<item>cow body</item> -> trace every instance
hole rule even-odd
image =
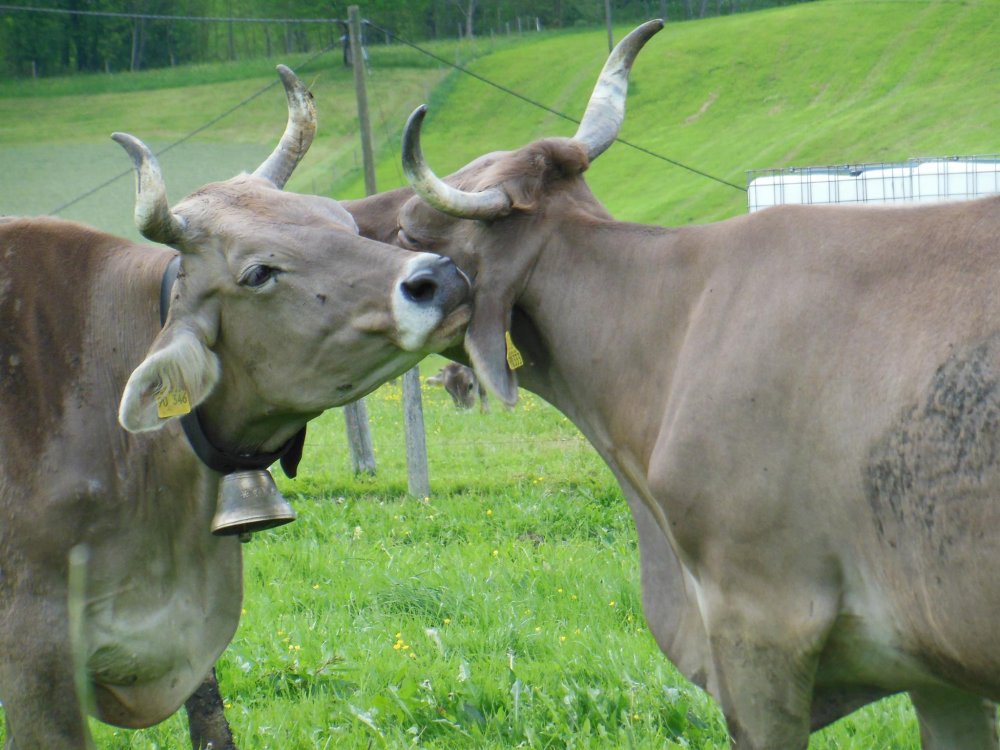
[[[623,97],[630,60],[655,29],[650,24],[631,34],[613,53],[595,95],[575,138],[541,140],[516,151],[485,155],[440,184],[419,156],[419,110],[404,135],[404,163],[415,191],[404,189],[348,204],[363,234],[450,256],[475,280],[475,310],[462,351],[447,354],[471,362],[492,391],[511,404],[519,384],[539,394],[571,419],[610,465],[630,506],[638,531],[645,616],[661,648],[692,681],[708,689],[722,706],[735,749],[806,748],[810,732],[885,694],[908,691],[915,704],[924,748],[997,748],[996,702],[1000,697],[1000,583],[993,572],[1000,550],[1000,198],[915,208],[779,207],[715,224],[674,229],[615,222],[586,188],[581,172],[613,139],[618,127],[600,120],[604,98]],[[527,362],[516,374],[504,362],[506,330]],[[623,67],[621,47],[634,43]]]
[[[122,386],[159,329],[158,286],[172,251],[135,245],[68,222],[41,219],[0,225],[3,289],[0,305],[0,421],[5,439],[0,444],[3,529],[0,539],[0,583],[2,659],[0,683],[10,726],[18,727],[21,690],[73,706],[70,638],[41,625],[66,619],[67,550],[83,542],[89,547],[88,606],[83,646],[96,683],[97,712],[102,719],[124,726],[144,726],[166,718],[192,692],[229,641],[239,620],[241,581],[239,541],[207,533],[214,510],[216,477],[189,451],[176,423],[148,437],[128,434],[114,420]]]
[[[352,219],[336,201],[279,190],[311,139],[311,96],[287,70],[291,122],[281,145],[257,173],[206,186],[170,209],[155,160],[144,145],[129,136],[118,136],[136,161],[139,183],[136,216],[146,236],[159,235],[180,251],[180,270],[169,292],[170,312],[161,328],[160,302],[165,270],[177,253],[165,247],[139,245],[74,223],[49,218],[0,221],[0,697],[6,716],[8,749],[76,750],[90,743],[84,716],[88,709],[104,721],[126,727],[149,726],[174,712],[203,680],[237,628],[242,596],[240,544],[235,536],[216,537],[210,530],[223,470],[207,466],[180,425],[180,412],[159,413],[156,401],[163,394],[182,394],[214,453],[236,463],[285,451],[309,420],[325,409],[354,400],[453,340],[468,319],[467,282],[450,261],[432,255],[418,256],[359,237]]]

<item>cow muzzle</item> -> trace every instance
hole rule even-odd
[[[407,351],[415,351],[426,345],[428,340],[445,318],[464,305],[468,306],[471,300],[471,285],[467,276],[448,258],[420,252],[409,262],[394,292],[392,306],[400,346]]]
[[[235,471],[222,476],[215,514],[211,526],[212,533],[218,535],[239,535],[241,541],[249,541],[252,533],[288,523],[296,519],[296,513],[278,489],[269,470],[263,469]]]

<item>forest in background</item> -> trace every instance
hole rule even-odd
[[[94,0],[37,0],[4,6],[0,13],[0,75],[8,78],[38,77],[87,72],[122,72],[189,64],[247,59],[325,49],[341,42],[347,28],[336,19],[347,19],[349,5],[357,5],[368,22],[366,44],[390,43],[393,36],[412,41],[522,33],[537,30],[598,26],[605,22],[606,0],[378,0],[339,2],[328,0]],[[797,3],[805,0],[608,0],[613,22],[626,24],[660,16],[672,21],[743,12]],[[283,19],[265,24],[243,19]],[[182,18],[219,19],[212,23]],[[168,16],[172,18],[153,18],[137,16]]]

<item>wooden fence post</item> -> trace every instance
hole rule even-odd
[[[343,407],[349,450],[354,474],[366,473],[372,475],[376,474],[376,463],[374,455],[367,409],[364,398]]]
[[[353,5],[349,10],[349,27],[348,31],[360,126],[365,177],[366,193],[371,196],[375,191],[374,169],[371,144],[371,134],[364,76],[365,72],[362,47],[360,17],[358,7]],[[349,450],[354,473],[376,474],[376,467],[367,408],[363,399],[343,407]]]
[[[420,385],[419,368],[413,367],[403,375],[403,395],[404,425],[407,459],[408,491],[410,495],[420,498],[428,497],[430,493],[427,456]]]
[[[372,195],[377,192],[375,180],[374,161],[372,145],[371,125],[366,90],[366,69],[364,57],[359,6],[350,6],[348,19],[351,57],[356,94],[362,150],[366,195]]]
[[[408,489],[411,495],[424,498],[430,494],[419,373],[418,368],[413,368],[403,375],[403,392],[404,426],[407,454]],[[348,19],[352,64],[361,134],[366,196],[377,193],[370,121],[365,81],[366,67],[363,54],[360,11],[358,6],[350,6],[348,10]],[[367,434],[368,448],[372,446],[365,409],[364,430]],[[374,455],[371,459],[371,473],[374,473]],[[355,462],[355,472],[359,470]]]

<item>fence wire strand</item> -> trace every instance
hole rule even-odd
[[[154,153],[157,157],[180,145],[224,119],[272,89],[279,84],[280,80],[276,79],[229,108],[207,122],[186,134],[180,138]],[[131,168],[116,175],[81,195],[57,207],[49,212],[50,215],[57,215],[62,211],[80,202],[133,172]],[[320,57],[334,49],[332,44],[307,59],[299,68],[303,69]]]
[[[133,12],[93,11],[74,9],[46,8],[0,4],[0,11],[83,16],[115,18],[125,18],[135,20],[150,20],[229,23],[286,24],[347,24],[346,20],[330,18],[309,18],[305,19],[285,18],[229,17],[190,16],[158,14],[149,14]]]
[[[504,93],[570,122],[580,125],[580,120],[557,110],[489,79],[433,53],[383,27],[377,25],[369,21],[365,21],[366,24],[401,43],[437,61],[499,90]],[[747,192],[746,187],[738,185],[673,159],[660,154],[621,138],[615,138],[617,142],[697,175],[743,192]]]
[[[337,24],[346,26],[347,22],[341,19],[310,18],[306,19],[191,16],[49,8],[0,4],[0,11],[119,18],[143,20],[183,21],[213,23]],[[579,125],[580,120],[557,110],[432,52],[384,27],[369,20],[363,20],[364,25],[380,32],[387,37],[463,74],[471,77],[508,95],[562,119]],[[693,174],[745,193],[747,188],[622,138],[615,138],[618,143]],[[207,122],[155,153],[159,156],[182,144],[237,111],[277,85],[278,81],[274,81]],[[58,206],[48,213],[56,215],[130,174],[131,168],[118,174],[77,197]],[[334,49],[335,45],[330,45],[306,60],[302,68]]]

